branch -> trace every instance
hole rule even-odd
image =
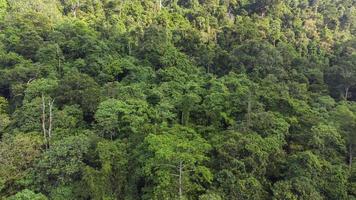
[[[176,174],[171,173],[170,175],[178,177],[180,176],[177,174]]]
[[[35,77],[31,78],[27,81],[26,85],[27,84],[28,85],[29,84],[34,80],[37,78]]]
[[[158,164],[158,166],[165,166],[175,168],[177,168],[177,166],[170,164]]]

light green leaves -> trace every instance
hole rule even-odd
[[[126,137],[132,133],[137,133],[140,129],[141,125],[147,121],[147,106],[146,102],[139,100],[132,100],[124,101],[113,99],[109,99],[102,102],[99,106],[95,116],[99,132],[103,137],[109,138],[113,139],[117,137]]]
[[[6,198],[6,200],[47,200],[47,197],[40,193],[36,193],[30,190],[26,189],[23,190],[10,197]]]

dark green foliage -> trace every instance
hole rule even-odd
[[[75,71],[67,74],[61,80],[58,84],[58,89],[57,87],[56,95],[57,103],[61,105],[79,105],[83,111],[86,116],[92,116],[96,109],[99,103],[100,99],[100,87],[90,76]]]
[[[38,162],[36,165],[39,173],[36,181],[42,182],[42,187],[48,188],[76,180],[78,176],[81,176],[83,169],[85,165],[84,160],[84,156],[88,153],[90,144],[88,136],[80,134],[81,135],[66,137],[58,141],[52,143],[49,150],[42,154],[42,158]],[[44,181],[47,184],[43,184]]]

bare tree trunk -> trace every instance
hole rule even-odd
[[[77,9],[80,7],[80,3],[79,0],[77,2],[72,5],[72,12],[74,17],[76,18]]]
[[[349,91],[349,87],[346,87],[345,90],[345,97],[344,98],[346,102],[348,99]]]
[[[76,10],[75,6],[72,10],[72,12],[75,19],[76,17]]]
[[[158,10],[160,11],[162,7],[162,0],[158,0]]]
[[[181,200],[182,198],[182,182],[183,164],[181,160],[179,163],[179,199]]]
[[[50,140],[52,136],[52,132],[53,116],[53,108],[54,100],[48,102],[49,110],[48,128],[47,130],[46,126],[46,122],[47,124],[46,117],[46,106],[44,94],[42,94],[42,126],[43,134],[45,142],[45,146],[47,150],[50,146]]]
[[[45,102],[44,94],[42,94],[42,128],[45,142],[46,146],[46,150],[48,148],[47,144],[48,145],[46,126],[45,124],[46,122],[46,116],[45,111],[46,107]]]
[[[316,2],[315,0],[314,9],[314,14],[317,15],[319,4],[319,0],[317,0]]]
[[[265,17],[266,11],[264,8],[261,13],[261,16],[262,18]]]

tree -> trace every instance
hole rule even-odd
[[[189,128],[177,125],[171,128],[163,128],[162,133],[158,134],[151,134],[145,138],[145,142],[150,153],[144,167],[145,173],[148,177],[155,184],[152,192],[153,198],[177,198],[181,199],[186,196],[193,193],[194,188],[200,189],[199,182],[208,184],[211,180],[211,173],[209,169],[205,167],[203,162],[208,159],[205,155],[211,146],[193,130]],[[192,179],[194,177],[198,179],[198,183],[194,183]]]
[[[54,79],[48,79],[40,78],[38,79],[33,79],[28,82],[27,87],[25,91],[25,94],[24,101],[30,101],[35,98],[44,96],[47,98],[55,95],[55,92],[58,86],[58,80]]]
[[[345,103],[338,105],[335,109],[331,118],[334,122],[339,128],[343,135],[347,145],[348,151],[348,161],[350,169],[352,169],[353,160],[353,156],[355,151],[354,147],[356,144],[356,135],[354,131],[356,124],[355,125],[356,117],[354,113],[354,112],[350,110],[350,107],[354,104],[350,104]]]
[[[25,189],[20,192],[19,192],[14,195],[7,198],[5,199],[8,200],[47,200],[47,197],[40,193],[34,193],[33,191],[26,189]]]
[[[210,87],[207,91],[210,93],[206,95],[205,94],[204,99],[202,104],[202,108],[206,113],[206,117],[205,121],[214,125],[215,126],[219,126],[219,124],[223,122],[223,124],[231,125],[232,119],[231,115],[231,111],[229,108],[231,103],[228,100],[230,94],[227,87],[219,80],[213,79],[209,81]]]
[[[0,143],[0,196],[6,196],[15,192],[16,192],[16,187],[20,189],[26,186],[25,182],[30,182],[34,180],[27,180],[29,175],[32,173],[36,159],[40,157],[41,152],[41,148],[44,143],[39,133],[28,133],[26,134],[20,133],[12,136],[8,135],[4,135]]]
[[[280,181],[274,184],[273,189],[273,199],[276,200],[290,200],[305,199],[309,199],[322,200],[323,198],[321,194],[320,194],[312,183],[312,180],[302,177],[304,178],[297,178],[290,181]]]
[[[42,16],[48,19],[53,23],[57,20],[59,20],[62,16],[61,12],[60,14],[60,9],[58,1],[52,0],[48,0],[44,2],[40,0],[23,0],[19,1],[13,0],[8,0],[9,7],[10,9],[9,10],[14,14],[19,14],[21,15],[29,13],[34,13],[38,15]]]
[[[51,69],[49,73],[53,73],[51,74],[57,75],[57,77],[63,77],[64,73],[64,69],[65,63],[64,65],[65,58],[64,60],[63,52],[59,45],[59,44],[48,43],[38,49],[36,55],[36,61],[51,66]]]
[[[257,112],[251,114],[251,122],[252,120],[250,127],[252,130],[256,132],[260,135],[264,137],[271,135],[278,135],[283,138],[284,137],[288,134],[290,125],[288,124],[284,118],[277,113],[269,112]]]
[[[328,125],[323,124],[319,124],[319,125],[312,127],[308,142],[308,145],[319,155],[330,161],[334,161],[339,159],[343,160],[344,159],[343,155],[346,149],[345,141],[343,139],[341,135],[336,129],[335,127]]]
[[[49,118],[50,119],[46,120],[46,100],[43,94],[42,95],[42,116],[41,121],[42,125],[42,129],[44,137],[45,140],[47,144],[46,145],[48,149],[50,146],[52,135],[53,114],[53,108],[54,100],[49,100],[48,103],[48,112]]]
[[[211,193],[206,193],[208,194],[204,194],[200,196],[199,195],[199,200],[220,200],[222,199],[220,195],[219,194]]]
[[[246,70],[246,73],[251,74],[253,77],[264,78],[268,75],[272,74],[275,76],[283,78],[286,74],[285,70],[282,68],[283,64],[283,60],[281,55],[279,51],[272,45],[266,42],[260,42],[256,40],[252,40],[245,43],[236,47],[233,51],[233,55],[235,55],[237,63],[241,69],[240,68],[240,72]]]
[[[249,199],[247,200],[260,199],[258,200],[266,199],[267,195],[267,192],[263,186],[261,181],[254,177],[249,175],[243,174],[234,174],[227,169],[220,171],[216,174],[217,184],[218,182],[218,187],[222,192],[224,194],[224,198],[229,199]]]
[[[62,110],[58,110],[55,114],[56,115],[55,119],[53,123],[53,128],[57,135],[59,134],[60,130],[65,130],[66,133],[70,132],[70,130],[80,129],[84,128],[85,122],[84,124],[83,116],[83,112],[78,105],[74,105],[70,106],[66,105],[68,106],[64,106]]]
[[[171,48],[169,45],[170,41],[168,30],[164,27],[156,25],[151,25],[145,30],[141,43],[140,53],[145,59],[149,60],[156,69],[162,67],[162,65],[160,61],[160,57],[164,55],[167,50]]]
[[[8,37],[2,39],[5,49],[15,52],[23,56],[28,59],[35,60],[37,51],[44,43],[44,39],[47,35],[49,30],[53,27],[50,19],[38,13],[25,11],[21,11],[17,12],[12,12],[11,17],[8,15],[4,18],[4,22],[6,26],[3,33]],[[21,5],[28,10],[29,5]],[[15,3],[20,2],[20,4],[25,1],[14,1]],[[30,5],[33,1],[27,1]]]
[[[85,166],[84,161],[86,153],[89,151],[90,141],[90,137],[85,134],[77,134],[79,135],[65,137],[61,140],[55,141],[52,142],[51,148],[44,152],[38,160],[35,166],[35,171],[36,181],[39,186],[41,190],[49,192],[59,185],[64,185],[72,183],[78,181],[78,177],[81,177]]]
[[[125,144],[119,140],[114,141],[102,141],[97,144],[96,152],[98,153],[101,168],[97,169],[93,167],[87,166],[84,171],[84,176],[83,178],[86,184],[88,185],[91,198],[99,200],[100,199],[121,199],[125,197],[125,193],[127,186],[127,177],[128,167],[127,169],[128,161],[127,148]]]
[[[38,98],[41,97],[41,118],[42,130],[44,138],[46,142],[47,147],[49,147],[51,138],[52,136],[52,130],[54,107],[54,99],[49,96],[54,96],[54,93],[58,86],[58,84],[57,80],[49,79],[36,79],[28,82],[27,87],[25,92],[24,103],[30,103],[32,99]],[[48,120],[46,119],[47,117],[48,115]],[[48,108],[48,111],[45,109]]]
[[[215,135],[212,139],[216,153],[215,162],[222,163],[218,168],[223,177],[230,176],[233,183],[223,182],[224,178],[221,178],[221,184],[227,187],[221,187],[227,190],[230,198],[241,198],[245,195],[250,196],[244,193],[250,191],[237,191],[236,186],[227,186],[230,184],[236,184],[240,179],[246,181],[240,183],[248,184],[250,182],[259,189],[261,199],[264,195],[264,189],[259,186],[263,180],[263,177],[270,176],[278,176],[279,172],[276,166],[283,159],[284,155],[282,148],[285,142],[283,138],[279,135],[273,135],[263,138],[258,134],[251,132],[244,134],[234,131],[228,131],[221,135]],[[256,181],[254,177],[260,177]]]
[[[328,82],[332,89],[336,89],[340,92],[341,96],[344,100],[348,100],[353,94],[349,92],[351,88],[355,87],[356,83],[354,78],[356,75],[356,40],[350,40],[350,41],[343,43],[338,49],[336,53],[336,57],[331,68],[328,71]]]
[[[124,101],[113,99],[109,99],[100,103],[100,104],[96,113],[95,114],[95,119],[97,123],[97,128],[99,133],[102,137],[107,138],[113,140],[119,137],[121,138],[128,137],[132,134],[138,133],[143,124],[148,120],[147,111],[147,105],[145,102],[138,100],[130,100]]]
[[[6,8],[7,10],[8,5],[6,0],[1,0],[0,3],[0,19],[2,20],[4,17],[6,13]]]
[[[42,128],[41,120],[42,112],[41,108],[42,104],[42,100],[40,97],[36,97],[30,101],[24,101],[22,106],[21,108],[16,110],[13,114],[14,119],[11,124],[11,127],[13,127],[23,132],[33,132],[31,131],[41,132]]]
[[[8,103],[6,99],[0,96],[0,136],[1,134],[10,123],[10,119],[7,113],[8,109]]]
[[[330,199],[347,199],[347,186],[346,186],[348,174],[347,170],[340,164],[333,164],[321,158],[309,151],[305,151],[303,152],[299,152],[291,156],[287,159],[285,175],[284,176],[285,179],[291,181],[293,186],[293,187],[298,188],[303,191],[293,191],[292,193],[296,196],[301,196],[305,195],[312,197],[313,195],[317,199],[327,198]],[[304,183],[309,184],[309,187],[303,187]],[[285,183],[281,185],[289,186]],[[298,182],[293,185],[296,180]]]
[[[253,4],[252,5],[252,9],[255,10],[260,13],[262,17],[264,17],[267,11],[280,2],[280,0],[255,0]]]
[[[74,73],[69,73],[64,76],[59,83],[59,87],[57,88],[56,95],[56,100],[59,105],[69,104],[67,105],[75,105],[75,104],[79,105],[84,112],[84,116],[87,118],[85,119],[91,121],[91,117],[95,111],[99,103],[100,99],[100,89],[98,84],[88,75],[76,72],[72,72]]]
[[[105,54],[100,54],[102,49],[106,48],[105,44],[101,41],[98,40],[98,33],[94,30],[89,27],[88,23],[85,23],[84,21],[72,19],[68,19],[59,24],[56,28],[56,31],[54,31],[49,34],[49,38],[58,45],[63,54],[65,60],[69,59],[75,61],[78,59],[84,59],[93,54],[97,54],[95,55],[101,57]],[[95,72],[96,69],[88,68],[83,67],[82,69],[78,69],[82,72],[90,74],[93,70]],[[88,67],[92,63],[86,63]]]

